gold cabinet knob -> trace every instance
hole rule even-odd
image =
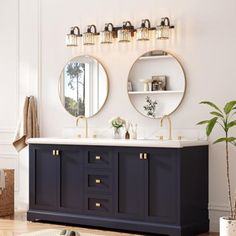
[[[56,154],[56,150],[53,150],[52,153],[53,156],[57,155]]]
[[[95,159],[97,160],[101,160],[101,156],[96,156]]]
[[[99,179],[97,179],[95,180],[96,184],[100,184],[101,182],[101,180]]]
[[[55,154],[56,152],[56,156],[59,156],[60,154],[59,150],[56,150]]]
[[[142,160],[143,158],[143,153],[140,153],[139,155],[139,159]]]
[[[99,208],[101,207],[101,203],[95,203],[95,206]]]
[[[148,157],[147,153],[144,153],[144,155],[143,159],[146,160],[148,159]]]

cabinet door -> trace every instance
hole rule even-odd
[[[30,160],[29,158],[30,164],[30,208],[32,207],[36,209],[42,209],[49,210],[56,209],[58,205],[58,197],[57,199],[58,193],[58,159],[53,154],[53,147],[46,145],[31,145],[30,150]]]
[[[157,222],[170,223],[174,223],[178,214],[177,204],[178,202],[178,184],[177,167],[178,150],[174,149],[163,149],[160,148],[156,149],[150,149],[148,152],[148,180],[147,178],[148,186],[148,207],[146,212],[148,220]]]
[[[116,190],[116,216],[120,217],[132,219],[143,219],[145,216],[145,205],[144,207],[145,199],[145,161],[140,159],[140,153],[138,149],[132,148],[120,148],[116,153],[115,161],[116,169],[116,184],[115,182]]]
[[[75,146],[61,146],[60,149],[60,209],[67,212],[74,212],[79,213],[82,211],[83,203],[83,182],[84,184],[83,175],[83,159],[85,159],[83,155],[83,150]]]

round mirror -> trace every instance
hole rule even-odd
[[[70,114],[76,117],[82,115],[88,118],[93,116],[100,111],[104,104],[107,98],[108,92],[108,78],[105,70],[101,63],[94,58],[90,56],[80,56],[75,58],[74,58],[67,63],[62,71],[59,81],[59,96],[63,106]]]
[[[160,118],[164,116],[164,115],[168,115],[175,111],[180,104],[183,98],[185,91],[186,83],[185,79],[185,75],[182,67],[176,58],[170,54],[164,51],[156,50],[144,54],[136,60],[131,69],[129,73],[127,86],[128,92],[129,97],[131,102],[138,112],[146,116],[152,118]]]

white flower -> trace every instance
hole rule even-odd
[[[115,117],[111,119],[109,123],[110,123],[112,127],[119,129],[119,128],[124,127],[124,126],[126,122],[125,120],[119,117]]]

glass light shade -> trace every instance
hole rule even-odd
[[[94,45],[95,44],[95,40],[94,33],[90,32],[87,32],[83,34],[83,44],[86,45]]]
[[[100,43],[104,44],[108,44],[113,42],[113,35],[111,31],[105,30],[106,31],[101,31],[100,34]]]
[[[156,32],[156,38],[159,39],[169,39],[169,33],[170,29],[169,26],[158,26]]]
[[[118,41],[121,42],[130,42],[131,40],[131,31],[127,29],[123,29],[123,28],[119,30],[118,31]]]
[[[66,37],[66,46],[77,46],[77,35],[73,34],[67,34]]]
[[[141,41],[145,40],[149,40],[150,39],[149,32],[148,28],[144,27],[141,27],[137,29],[136,38],[137,40]]]

